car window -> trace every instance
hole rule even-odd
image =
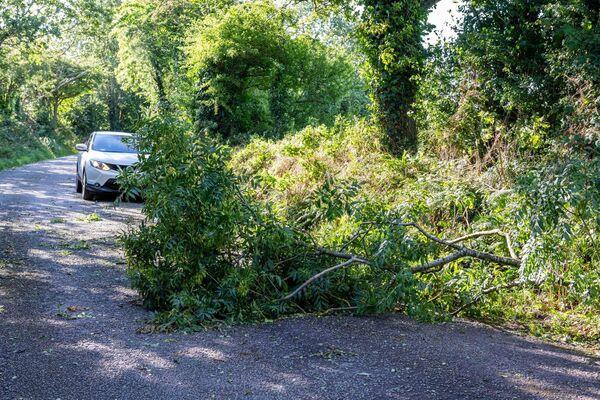
[[[107,152],[124,153],[138,153],[137,149],[131,144],[125,142],[131,140],[131,136],[121,135],[100,135],[96,134],[93,140],[92,150],[97,151]]]

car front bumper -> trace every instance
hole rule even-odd
[[[92,192],[99,193],[119,193],[120,191],[116,180],[118,172],[113,170],[103,171],[93,167],[91,165],[85,170],[86,176],[86,189]]]
[[[105,183],[101,185],[97,182],[93,184],[88,182],[86,186],[86,190],[95,193],[117,194],[121,192],[121,191],[116,181],[117,180],[112,178],[105,181]]]

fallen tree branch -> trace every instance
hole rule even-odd
[[[333,271],[353,264],[357,262],[356,258],[352,257],[346,261],[324,270],[313,276],[306,281],[291,293],[284,297],[279,300],[283,301],[291,299],[293,297],[314,281],[318,279],[322,276],[328,273]]]
[[[457,251],[449,255],[409,269],[413,273],[429,273],[437,271],[443,266],[453,261],[466,257],[470,257],[492,262],[500,265],[520,267],[521,261],[517,258],[511,258],[499,256],[494,254],[475,250],[458,244],[460,242],[472,238],[494,234],[501,234],[505,237],[512,256],[514,253],[508,236],[499,230],[477,232],[452,240],[444,240],[430,233],[414,222],[404,223],[395,222],[395,224],[401,226],[410,226],[415,228],[422,234],[431,240],[440,244],[453,248]],[[329,273],[342,268],[355,264],[362,264],[372,266],[377,266],[395,273],[399,272],[397,266],[376,265],[370,260],[353,254],[317,247],[317,254],[322,254],[341,259],[345,259],[346,261],[335,265],[316,274],[307,280],[291,293],[279,300],[282,301],[289,300],[306,287],[316,280]],[[383,252],[388,241],[384,240],[380,245],[374,256],[377,257]],[[492,291],[502,289],[502,287],[486,289]],[[481,295],[488,294],[485,290]]]
[[[342,246],[340,250],[343,251],[345,250],[360,237],[362,236],[364,237],[369,231],[370,230],[364,231],[365,232],[359,230]]]
[[[371,261],[357,256],[349,253],[340,252],[323,248],[318,248],[317,251],[319,254],[323,254],[331,256],[337,258],[349,260],[350,259],[354,259],[356,263],[359,263],[368,265],[372,265]]]
[[[464,251],[466,256],[488,261],[502,265],[508,265],[518,267],[521,265],[521,260],[516,258],[499,256],[494,254],[475,250],[440,238],[430,233],[414,222],[410,222],[408,223],[395,223],[400,226],[408,226],[416,228],[419,232],[431,240],[438,243],[452,248],[459,251]]]
[[[438,268],[451,262],[467,256],[466,252],[462,251],[462,250],[451,254],[447,256],[421,265],[416,267],[411,267],[411,272],[416,273],[426,273]]]
[[[512,258],[518,259],[518,258],[513,248],[510,236],[506,233],[498,229],[492,229],[494,230],[474,232],[452,240],[449,240],[448,243],[455,244],[469,239],[476,238],[483,236],[493,235],[495,234],[505,237],[506,245],[510,254]]]

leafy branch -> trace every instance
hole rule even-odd
[[[439,272],[445,265],[463,258],[469,257],[509,267],[520,267],[522,262],[517,256],[512,246],[509,235],[499,230],[482,231],[476,232],[450,240],[443,239],[429,232],[415,222],[403,223],[399,221],[392,221],[391,225],[415,228],[422,235],[434,242],[456,250],[456,251],[448,255],[417,266],[411,267],[410,271],[414,274],[425,274]],[[315,281],[332,272],[352,265],[359,264],[383,268],[397,274],[399,270],[398,266],[375,263],[370,259],[350,253],[322,248],[318,248],[316,253],[346,260],[312,276],[289,294],[279,300],[286,301],[291,299]],[[504,238],[511,257],[508,257],[481,251],[459,244],[465,240],[498,234]],[[489,293],[522,285],[527,281],[520,278],[507,284],[490,287],[484,290],[470,302],[464,304],[451,314],[454,315],[476,302]],[[388,243],[385,239],[380,245],[378,250],[371,258],[377,259]],[[348,247],[348,242],[342,246],[343,249]],[[350,240],[355,240],[356,234]]]

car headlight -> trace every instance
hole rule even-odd
[[[94,160],[90,160],[90,164],[95,168],[104,171],[108,171],[111,169],[109,165],[105,163],[98,161]]]

